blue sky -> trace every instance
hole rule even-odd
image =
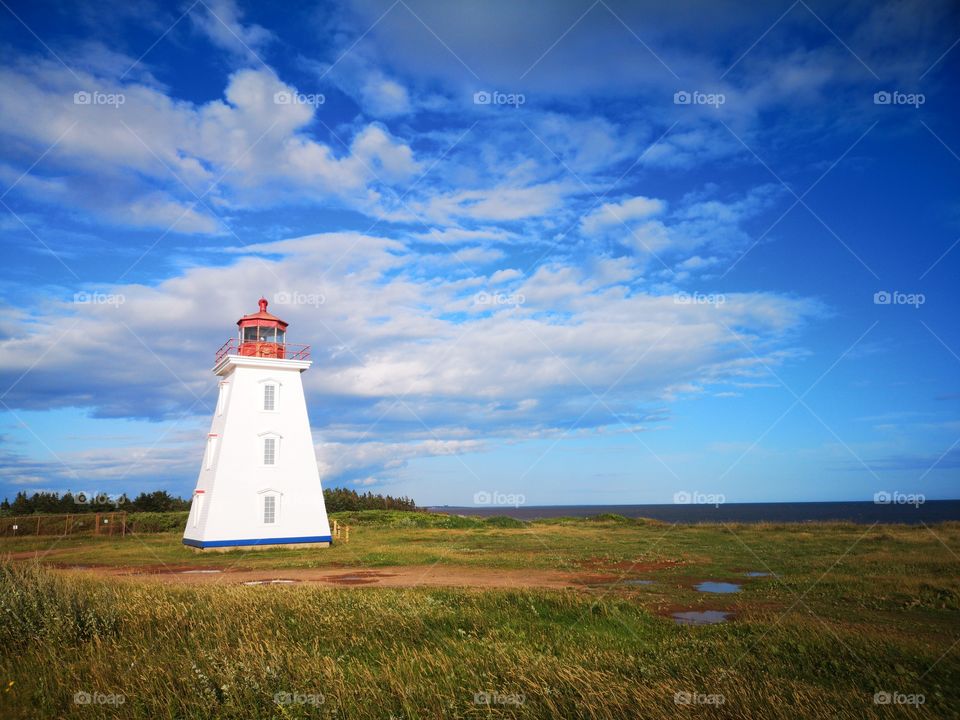
[[[471,504],[478,493],[517,495],[530,504],[671,502],[677,493],[719,494],[728,501],[865,500],[882,490],[953,499],[960,470],[960,343],[956,281],[960,267],[960,135],[957,131],[960,15],[949,2],[782,2],[753,8],[735,3],[493,2],[468,5],[408,0],[283,5],[215,0],[120,5],[4,1],[0,11],[0,222],[5,260],[0,279],[0,497],[21,490],[192,491],[215,398],[212,355],[262,293],[290,326],[288,340],[312,345],[314,365],[304,378],[324,483],[412,496],[423,504]]]

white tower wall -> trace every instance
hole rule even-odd
[[[220,392],[183,540],[185,544],[202,549],[309,543],[330,544],[331,537],[300,374],[311,366],[310,361],[228,355],[213,369],[220,378]],[[272,440],[273,464],[269,463],[268,440]],[[265,401],[272,391],[273,409],[265,409],[270,403]]]

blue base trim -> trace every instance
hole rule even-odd
[[[202,549],[207,548],[239,546],[271,545],[305,543],[314,543],[327,542],[332,544],[332,536],[312,536],[277,538],[244,539],[232,540],[202,541],[189,538],[183,538],[183,544]]]

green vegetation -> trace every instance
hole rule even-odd
[[[324,493],[325,504],[328,512],[366,510],[389,510],[412,511],[416,509],[416,505],[413,500],[407,497],[396,498],[389,495],[374,494],[370,492],[359,495],[356,491],[344,488],[325,488]]]
[[[165,512],[189,510],[189,501],[171,495],[166,491],[161,490],[148,493],[141,493],[132,501],[124,494],[112,497],[104,493],[95,494],[66,492],[62,494],[47,492],[38,492],[29,496],[23,491],[17,493],[12,503],[5,498],[0,504],[0,516],[23,516],[35,514],[68,514],[110,512],[121,510],[129,512]]]
[[[124,494],[110,497],[106,494],[36,492],[28,496],[25,491],[18,492],[12,503],[6,498],[0,502],[0,517],[23,516],[38,514],[69,514],[119,511],[149,513],[186,512],[190,506],[189,500],[172,496],[166,491],[161,490],[148,493],[141,493],[132,501]],[[380,510],[409,511],[416,510],[416,505],[411,498],[376,494],[369,492],[361,494],[347,488],[328,488],[323,491],[328,512]]]
[[[683,526],[618,518],[530,523],[426,514],[367,511],[336,515],[352,527],[350,541],[330,548],[196,553],[180,545],[179,533],[137,534],[127,538],[22,538],[0,542],[0,553],[52,549],[38,564],[23,557],[0,564],[0,717],[231,718],[452,718],[497,717],[566,718],[668,718],[687,712],[717,718],[952,717],[960,701],[960,588],[955,551],[960,545],[960,523],[920,526],[860,526],[846,523]],[[210,582],[182,585],[49,570],[48,563],[222,568],[371,567],[414,565],[561,571],[582,579],[581,590],[329,587],[321,584],[245,588],[225,573]],[[712,609],[734,613],[732,623],[688,628],[671,622],[672,611]],[[741,593],[727,595],[700,594],[692,586],[701,579],[743,582]],[[878,691],[924,697],[922,708],[873,703]],[[123,704],[94,706],[74,703],[77,692],[123,695]],[[677,706],[675,693],[723,696],[723,705]],[[650,585],[623,585],[624,577],[654,580]],[[746,571],[774,572],[774,576],[747,579]]]

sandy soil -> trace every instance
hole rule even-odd
[[[293,585],[307,583],[345,587],[463,587],[486,588],[580,588],[609,586],[621,580],[642,578],[648,573],[676,565],[674,561],[605,563],[600,559],[590,559],[581,563],[581,572],[537,569],[496,569],[470,566],[428,565],[382,567],[373,569],[338,566],[322,568],[295,568],[285,569],[176,565],[114,566],[51,561],[51,557],[70,549],[24,551],[6,554],[8,558],[21,561],[38,560],[47,566],[66,572],[141,581],[186,584]],[[627,583],[621,589],[631,589]]]
[[[527,569],[507,570],[440,565],[430,566],[400,566],[369,569],[326,568],[320,569],[257,569],[178,567],[138,568],[125,567],[60,565],[55,567],[65,572],[113,577],[139,581],[190,584],[260,584],[289,585],[309,583],[345,587],[444,587],[509,588],[581,588],[588,584],[617,581],[618,576],[587,576],[556,571]]]
[[[21,551],[13,552],[0,552],[0,556],[12,560],[30,560],[34,559],[43,560],[48,557],[71,551],[71,548],[49,548],[51,549]]]

